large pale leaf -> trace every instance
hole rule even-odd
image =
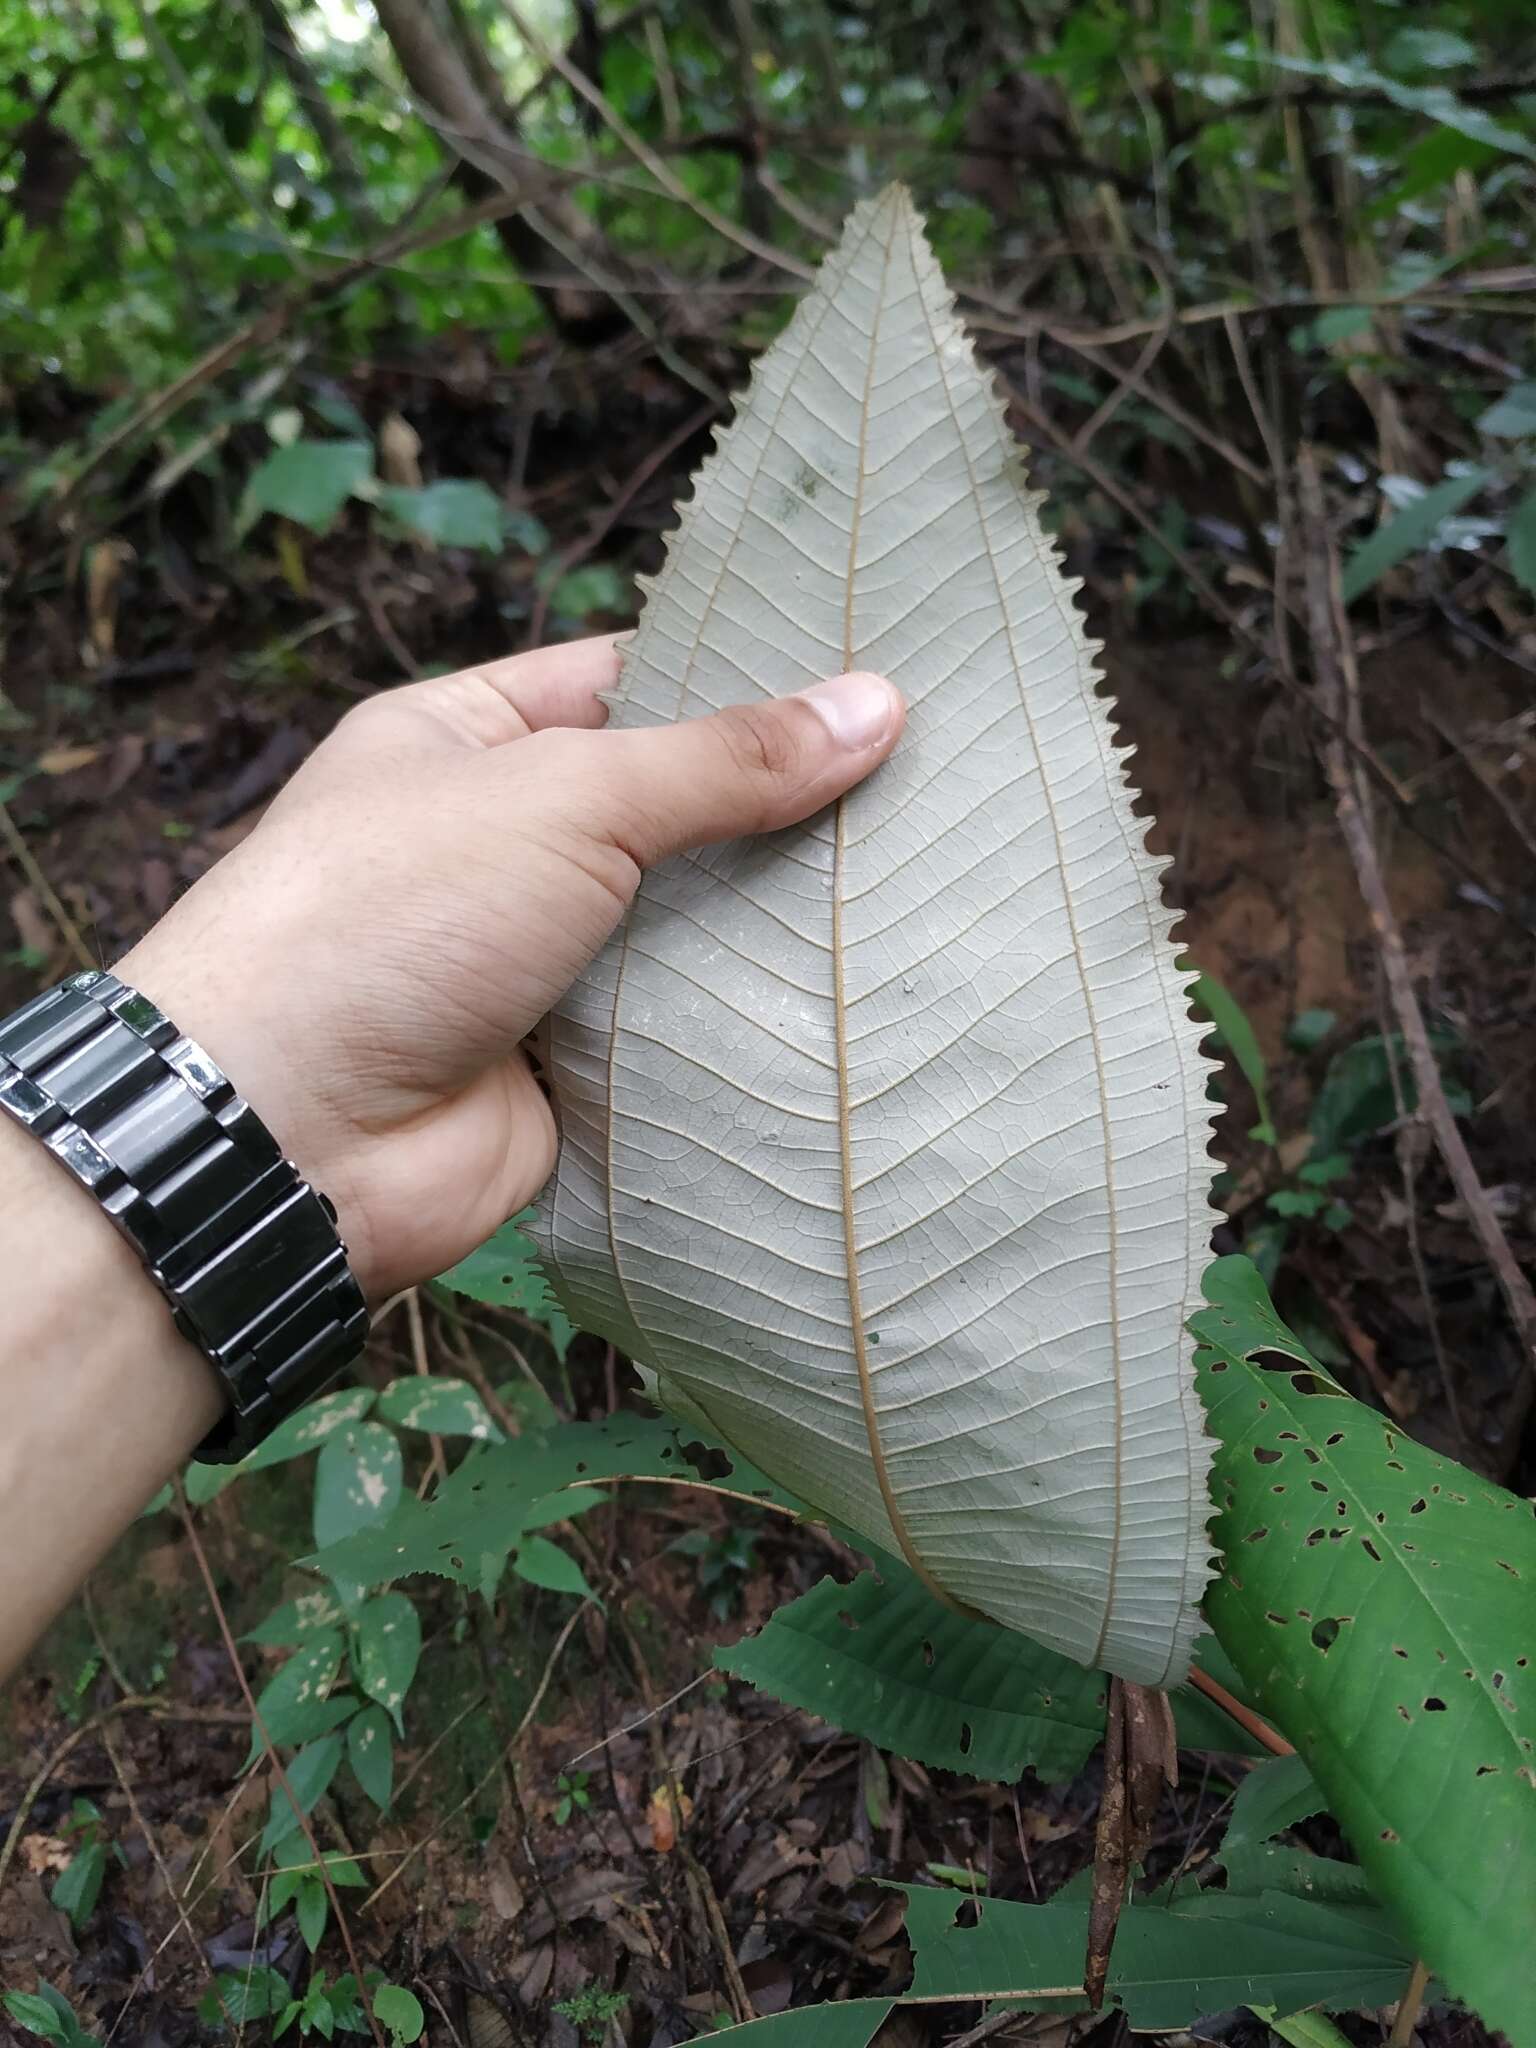
[[[668,1407],[708,1426],[810,1502],[905,1558],[930,1587],[1084,1663],[1157,1684],[1183,1676],[1207,1571],[1207,1446],[1182,1325],[1197,1304],[1210,1224],[1206,1075],[1158,888],[1080,622],[1000,407],[973,357],[906,193],[896,187],[857,211],[818,285],[758,368],[748,402],[705,466],[624,665],[614,723],[649,725],[778,694],[849,666],[883,671],[906,693],[910,724],[895,757],[868,783],[802,829],[672,862],[648,875],[625,926],[553,1020],[550,1053],[564,1146],[535,1226],[570,1312],[649,1368]]]

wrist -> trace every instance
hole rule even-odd
[[[375,1292],[374,1245],[363,1194],[365,1142],[326,1103],[311,1049],[280,1004],[264,1004],[253,997],[253,989],[274,987],[246,969],[237,973],[215,961],[202,962],[163,940],[157,930],[125,956],[112,971],[143,993],[208,1054],[265,1126],[300,1175],[334,1206],[349,1263],[366,1295]]]

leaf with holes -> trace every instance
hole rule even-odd
[[[1301,1888],[1229,1886],[1198,1891],[1191,1885],[1128,1902],[1119,1921],[1108,1976],[1108,1998],[1137,2030],[1179,2029],[1238,2004],[1263,2003],[1285,2014],[1313,2004],[1337,2008],[1380,2005],[1402,1995],[1414,1959],[1383,1907],[1305,1895]],[[953,1892],[907,1887],[907,1929],[914,1953],[913,2000],[998,1998],[1027,2010],[1085,2010],[1081,1976],[1090,1902],[1075,1884],[1041,1906],[986,1899],[973,1905]],[[1325,1877],[1325,1859],[1307,1859]]]
[[[759,1633],[714,1651],[716,1666],[887,1750],[933,1766],[1009,1782],[1027,1765],[1045,1780],[1064,1780],[1077,1773],[1103,1735],[1107,1679],[988,1621],[964,1615],[937,1601],[907,1568],[886,1557],[845,1586],[828,1578],[774,1613]],[[1174,1695],[1180,1743],[1188,1747],[1248,1752],[1246,1736],[1206,1700],[1186,1688]],[[1219,1654],[1208,1638],[1197,1661]]]
[[[328,1573],[371,1584],[422,1571],[436,1573],[477,1590],[495,1581],[534,1510],[547,1522],[546,1497],[568,1487],[619,1477],[680,1479],[704,1485],[685,1456],[676,1426],[657,1417],[620,1414],[601,1424],[565,1423],[499,1445],[473,1450],[425,1503],[407,1495],[386,1523],[360,1532],[304,1561]]]
[[[881,670],[905,692],[909,719],[895,754],[877,773],[802,827],[668,862],[647,872],[621,930],[550,1020],[548,1067],[563,1138],[534,1227],[573,1320],[610,1338],[648,1371],[663,1405],[721,1438],[951,1597],[1083,1664],[1158,1686],[1184,1677],[1208,1571],[1209,1459],[1186,1333],[1211,1230],[1208,1074],[1164,904],[1090,646],[990,379],[978,365],[906,192],[895,187],[857,209],[815,288],[757,368],[747,401],[703,468],[625,658],[612,723],[631,730],[791,693],[839,669]]]
[[[1283,1729],[1309,1767],[1376,1890],[1447,1986],[1524,2048],[1536,2040],[1528,1977],[1529,1901],[1536,1896],[1536,1641],[1536,1515],[1531,1504],[1412,1442],[1395,1425],[1345,1395],[1276,1316],[1258,1275],[1245,1259],[1220,1259],[1205,1276],[1212,1307],[1195,1317],[1202,1389],[1223,1448],[1214,1477],[1223,1568],[1207,1593],[1207,1614],[1256,1702]],[[1295,1369],[1263,1369],[1251,1361],[1266,1352],[1294,1362]]]

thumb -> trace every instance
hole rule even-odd
[[[838,676],[788,698],[764,700],[672,726],[593,736],[593,823],[611,835],[643,866],[691,847],[789,826],[820,810],[862,779],[890,754],[904,724],[905,706],[895,687],[880,676],[858,672]]]

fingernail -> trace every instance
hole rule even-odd
[[[862,671],[831,678],[801,693],[804,701],[817,713],[839,744],[852,750],[864,750],[879,744],[888,736],[896,717],[899,700],[893,685],[880,676]]]

